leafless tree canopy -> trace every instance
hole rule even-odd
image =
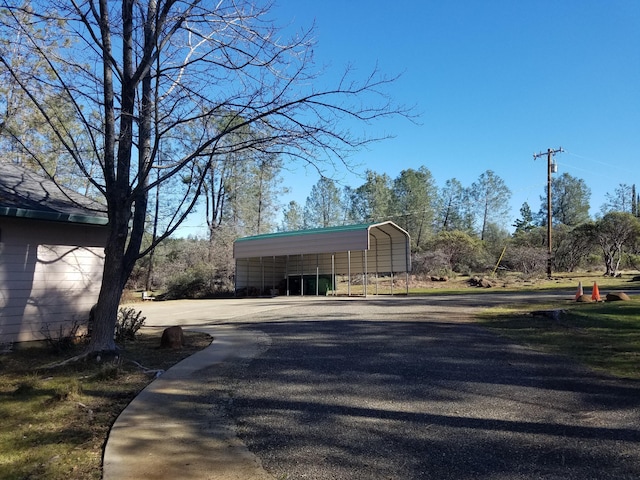
[[[97,324],[107,325],[104,333],[98,328],[100,348],[113,348],[112,341],[103,340],[110,336],[122,287],[141,252],[141,239],[146,227],[149,190],[179,175],[184,189],[164,235],[158,235],[157,241],[170,234],[193,206],[207,173],[206,165],[217,156],[243,151],[300,159],[319,166],[325,161],[343,160],[346,153],[373,139],[350,135],[344,120],[366,122],[385,116],[404,113],[391,105],[383,91],[392,78],[381,77],[376,70],[361,80],[354,80],[349,69],[334,86],[324,87],[313,60],[313,30],[300,30],[292,36],[269,20],[270,5],[259,1],[93,0],[36,0],[19,4],[3,0],[0,30],[3,38],[0,62],[40,115],[46,125],[106,202],[110,223],[103,287],[96,312]],[[11,53],[24,56],[25,62],[16,62]],[[62,99],[65,109],[49,99]],[[160,176],[149,174],[161,168]],[[23,65],[39,65],[34,70]]]

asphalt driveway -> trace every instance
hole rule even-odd
[[[255,333],[252,357],[231,358],[201,371],[199,389],[206,385],[212,410],[230,420],[235,434],[260,461],[263,468],[275,479],[594,479],[640,479],[640,383],[613,380],[587,371],[559,357],[541,354],[509,343],[468,321],[471,313],[485,305],[519,301],[516,296],[472,295],[460,297],[337,299],[295,299],[235,300],[230,303],[145,305],[148,323],[200,325]]]

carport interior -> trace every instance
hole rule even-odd
[[[234,256],[236,260],[236,294],[240,296],[275,295],[337,295],[341,278],[348,295],[378,294],[379,278],[385,278],[390,287],[390,293],[404,293],[397,288],[393,291],[394,281],[400,273],[407,275],[410,269],[410,243],[408,234],[390,221],[379,224],[359,225],[264,235],[239,239],[234,245]]]

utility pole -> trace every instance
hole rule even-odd
[[[547,152],[541,152],[537,154],[533,154],[534,161],[538,158],[542,157],[546,155],[548,160],[547,165],[547,247],[548,245],[547,254],[547,275],[550,279],[552,275],[552,173],[557,173],[557,165],[551,161],[554,155],[554,154],[563,152],[562,146],[557,149],[548,149]]]

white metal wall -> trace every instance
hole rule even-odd
[[[242,258],[236,258],[236,292],[240,295],[267,295],[275,293],[283,294],[288,292],[286,278],[319,275],[391,274],[410,271],[409,239],[405,232],[395,226],[386,224],[383,228],[372,228],[367,232],[369,241],[365,242],[355,236],[353,231],[347,236],[356,241],[356,245],[363,246],[366,242],[366,247],[354,250],[278,255],[265,255],[245,256],[260,252],[259,242],[252,242],[243,245],[241,249],[236,248],[236,254],[240,254]],[[265,239],[265,250],[273,252],[282,252],[283,248],[293,247],[302,248],[304,235],[299,235],[293,243],[286,237]],[[321,248],[325,250],[336,243],[326,236]],[[338,244],[345,246],[349,242],[344,242],[345,236]],[[281,240],[279,246],[275,240]],[[319,241],[316,235],[314,242]]]

